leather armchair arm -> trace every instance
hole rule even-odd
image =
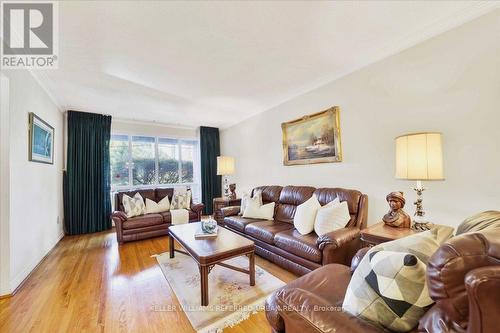
[[[482,267],[472,270],[465,275],[465,283],[469,301],[469,320],[467,330],[470,333],[480,333],[493,332],[498,330],[498,315],[500,312],[500,266],[488,266]]]
[[[289,328],[294,332],[327,332],[331,333],[338,332],[367,333],[370,332],[380,332],[380,330],[374,326],[343,311],[341,307],[330,303],[320,296],[304,289],[294,288],[283,288],[276,293],[276,302],[279,308],[279,313],[283,319],[287,333]]]
[[[202,203],[196,203],[198,204],[191,203],[190,208],[193,212],[197,213],[198,217],[198,220],[201,220],[202,210],[204,209],[205,205]]]
[[[351,273],[353,273],[359,265],[361,261],[366,254],[370,249],[369,247],[364,247],[357,251],[351,261],[351,265],[350,267]]]
[[[348,227],[346,228],[339,229],[321,236],[317,240],[316,244],[323,253],[322,264],[324,265],[332,263],[337,263],[349,266],[354,255],[362,246],[362,243],[360,237],[360,230],[356,227]]]
[[[240,211],[240,206],[227,206],[229,207],[225,207],[221,208],[222,216],[225,217],[231,216],[238,215]]]

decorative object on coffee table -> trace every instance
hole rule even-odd
[[[396,179],[416,180],[416,186],[414,189],[417,194],[417,198],[415,202],[416,208],[413,220],[413,228],[420,231],[429,229],[431,225],[424,217],[425,213],[423,209],[422,200],[422,192],[425,190],[422,184],[423,180],[444,180],[443,171],[442,137],[441,133],[427,132],[422,133],[415,133],[403,135],[396,138]]]
[[[221,210],[222,208],[232,206],[240,206],[241,202],[241,199],[233,199],[225,197],[219,197],[213,199],[213,206],[214,218],[217,222],[219,226],[224,226],[224,217]]]
[[[405,200],[403,192],[396,191],[398,192],[392,192],[387,195],[386,199],[389,204],[390,208],[389,212],[383,216],[383,222],[387,225],[392,227],[409,228],[411,227],[411,219],[409,215],[403,210],[405,204]]]
[[[224,186],[223,187],[223,192],[225,197],[229,197],[230,195],[228,181],[228,175],[232,175],[235,171],[235,167],[234,158],[230,156],[218,156],[217,159],[217,175],[219,175],[223,177]]]
[[[283,141],[283,161],[284,165],[292,165],[309,164],[331,162],[342,162],[341,138],[340,134],[339,107],[335,106],[329,109],[288,122],[282,123]]]
[[[231,231],[224,228],[220,228],[217,237],[208,239],[195,239],[195,234],[201,227],[201,222],[194,223],[171,226],[168,231],[169,241],[169,250],[170,258],[174,258],[175,251],[189,255],[195,260],[199,267],[201,290],[201,305],[205,306],[209,304],[208,277],[211,270],[217,265],[250,275],[249,276],[249,282],[250,286],[255,286],[255,243]],[[245,269],[224,263],[226,260],[241,256],[248,256],[249,260],[249,268]],[[183,247],[185,251],[175,250],[174,245],[174,239]]]

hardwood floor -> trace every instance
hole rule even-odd
[[[194,332],[185,314],[181,311],[157,311],[180,305],[152,255],[168,251],[168,238],[164,237],[128,243],[118,247],[114,231],[86,235],[64,237],[13,297],[0,300],[0,332],[177,332]],[[234,327],[225,329],[225,333],[271,332],[263,311]],[[285,282],[293,280],[296,276],[257,256],[255,263]]]

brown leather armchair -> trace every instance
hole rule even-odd
[[[420,320],[419,325],[411,332],[423,332],[491,333],[499,331],[497,319],[500,312],[500,230],[498,226],[456,236],[444,243],[430,258],[427,269],[427,277],[430,296],[436,302]],[[320,268],[290,283],[270,296],[266,302],[266,316],[274,332],[298,333],[319,332],[386,332],[376,325],[342,311],[342,303],[353,272],[368,249],[364,248],[359,251],[353,259],[350,267],[339,264],[331,264]]]

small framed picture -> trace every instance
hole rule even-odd
[[[54,158],[53,146],[54,144],[54,128],[40,118],[35,113],[29,112],[29,161],[49,164],[53,164]]]

